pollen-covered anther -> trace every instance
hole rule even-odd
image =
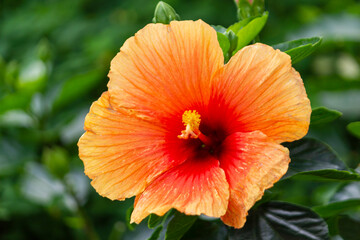
[[[201,115],[195,110],[188,110],[184,112],[182,116],[182,121],[184,124],[186,128],[185,130],[181,131],[181,135],[178,135],[178,138],[183,139],[188,139],[189,137],[194,138],[198,138],[199,134],[200,134],[199,127],[201,119]]]
[[[211,146],[214,144],[212,140],[209,137],[202,134],[199,128],[201,120],[201,115],[195,110],[188,110],[186,111],[185,111],[182,117],[182,121],[184,124],[186,128],[185,130],[181,131],[181,135],[178,135],[178,138],[183,139],[187,139],[192,138],[196,139],[197,138],[201,140],[206,146]]]

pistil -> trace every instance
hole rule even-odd
[[[211,146],[212,142],[210,138],[200,132],[199,128],[201,120],[201,115],[195,110],[188,110],[186,111],[185,111],[182,117],[182,121],[186,127],[185,130],[181,131],[181,135],[177,135],[179,139],[187,139],[192,138],[196,139],[197,138],[203,142],[206,146]]]

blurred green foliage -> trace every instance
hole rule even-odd
[[[72,0],[1,0],[0,5],[0,239],[145,239],[152,234],[145,223],[136,227],[136,231],[130,231],[125,222],[126,212],[133,200],[123,202],[111,201],[98,195],[91,187],[89,179],[84,175],[82,163],[79,159],[76,144],[83,131],[84,118],[92,102],[96,100],[106,88],[110,62],[125,40],[152,20],[157,0],[120,0],[116,1]],[[316,137],[329,144],[350,168],[358,168],[360,160],[360,143],[358,138],[347,131],[346,126],[360,119],[360,3],[355,0],[272,0],[265,3],[269,14],[268,21],[260,35],[261,41],[271,45],[299,38],[322,36],[324,41],[314,54],[293,66],[302,74],[313,108],[323,106],[342,112],[342,116],[333,122],[310,126],[309,136]],[[278,183],[273,190],[278,195],[276,199],[312,207],[334,202],[339,198],[343,200],[360,199],[360,183],[314,182],[299,177],[301,181],[290,179]],[[202,19],[210,24],[228,27],[236,21],[237,13],[234,3],[230,0],[172,0],[167,2],[173,6],[182,19]],[[357,215],[343,215],[334,219],[328,219],[329,226],[335,221],[356,222],[359,226],[360,214],[358,208]],[[346,231],[347,226],[343,224],[339,228],[331,231],[334,236]]]

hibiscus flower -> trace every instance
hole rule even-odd
[[[169,25],[149,24],[126,41],[111,63],[108,88],[97,101],[93,103],[85,120],[85,132],[79,141],[79,155],[84,163],[86,175],[92,179],[92,185],[100,195],[117,201],[136,196],[131,221],[139,223],[151,213],[162,215],[172,208],[189,215],[204,215],[221,218],[225,224],[238,228],[244,225],[248,210],[262,197],[263,193],[286,173],[289,162],[289,151],[279,143],[300,139],[307,133],[311,110],[301,77],[292,67],[290,57],[284,53],[260,43],[245,47],[233,56],[228,63],[224,64],[223,54],[218,42],[215,30],[205,23],[200,21],[172,21]]]

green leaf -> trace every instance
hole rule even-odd
[[[329,109],[325,107],[317,107],[319,108],[315,108],[312,110],[311,119],[311,125],[322,124],[331,122],[342,116],[342,113],[338,111]]]
[[[23,109],[27,107],[30,103],[31,101],[32,93],[30,92],[24,92],[20,91],[20,92],[13,93],[3,96],[0,100],[0,114],[13,109]]]
[[[232,27],[229,28],[229,30],[233,30],[236,35],[238,38],[238,42],[237,47],[233,53],[233,55],[239,50],[250,43],[260,32],[262,30],[266,23],[268,18],[268,12],[265,12],[262,16],[254,18],[248,23],[244,26],[241,27],[238,31],[231,29]],[[244,21],[247,19],[243,20]]]
[[[44,167],[42,164],[32,161],[28,161],[25,167],[22,181],[21,186],[21,191],[24,196],[30,201],[44,206],[51,206],[52,204],[56,204],[56,201],[62,201],[62,197],[65,197],[65,187],[63,182],[55,180]]]
[[[36,50],[38,58],[42,60],[44,63],[48,62],[51,58],[53,54],[51,49],[51,45],[48,39],[44,38],[40,40],[37,46],[37,48]]]
[[[169,223],[167,229],[165,237],[165,240],[180,240],[183,235],[188,231],[195,222],[197,220],[198,216],[191,216],[176,212],[174,216]]]
[[[0,127],[6,128],[11,127],[32,127],[35,125],[36,121],[29,114],[22,110],[10,110],[1,115],[0,116]]]
[[[161,224],[159,227],[157,227],[148,240],[155,240],[159,239],[161,231],[162,231],[163,227]]]
[[[314,211],[318,213],[321,217],[326,218],[334,216],[347,211],[360,210],[360,199],[350,199],[348,200],[332,203],[322,206],[317,206],[312,208]]]
[[[202,240],[200,239],[213,240],[227,240],[228,238],[228,229],[225,224],[222,223],[220,219],[212,220],[205,219],[203,220],[202,221],[201,216],[192,226],[183,237],[182,239],[197,239]]]
[[[335,194],[333,194],[330,200],[331,202],[335,202],[348,200],[351,199],[360,199],[360,183],[358,182],[353,182],[342,186],[341,188],[337,190]]]
[[[148,222],[148,227],[152,229],[156,227],[157,225],[161,223],[164,218],[164,216],[159,216],[155,214],[151,214],[149,217]]]
[[[128,208],[126,212],[125,218],[126,224],[129,229],[129,230],[133,231],[135,228],[136,224],[132,223],[130,223],[131,215],[134,209],[133,205],[132,207]]]
[[[1,78],[0,82],[2,83],[6,80],[4,78],[6,70],[6,63],[0,53],[0,80]],[[17,66],[16,67],[17,69]]]
[[[220,33],[225,34],[227,30],[226,28],[220,25],[211,25],[211,27],[215,29],[216,32]]]
[[[331,181],[360,181],[360,175],[356,173],[348,172],[350,171],[338,170],[327,169],[323,170],[319,170],[306,172],[301,172],[303,173],[296,174],[296,176],[301,176],[302,179],[307,178],[311,179],[312,180],[317,180],[324,181],[322,180]]]
[[[111,231],[109,236],[107,240],[116,240],[123,239],[123,236],[126,231],[126,226],[122,221],[118,221],[114,223]]]
[[[325,219],[328,226],[330,236],[334,236],[339,235],[338,226],[338,221],[339,217],[337,216],[333,217],[332,217]],[[341,240],[340,238],[339,240]]]
[[[249,17],[232,25],[228,27],[227,31],[231,31],[230,30],[234,32],[235,33],[237,33],[245,26],[251,21],[256,18],[254,17]]]
[[[298,40],[289,41],[281,43],[274,45],[273,46],[274,49],[278,49],[282,51],[287,53],[291,57],[292,61],[292,64],[296,63],[308,56],[312,53],[319,47],[322,40],[322,38],[320,37],[311,37],[313,38],[296,39]]]
[[[11,89],[13,89],[17,83],[20,69],[19,64],[18,62],[13,60],[14,61],[11,61],[5,65],[5,63],[6,62],[2,61],[2,71],[5,71],[1,73],[3,75],[1,80],[4,84],[6,86]]]
[[[238,42],[238,38],[236,34],[231,30],[230,30],[226,32],[226,35],[230,43],[230,47],[228,53],[228,57],[227,55],[228,59],[227,60],[231,58],[232,54],[232,53],[237,47]]]
[[[17,85],[17,89],[24,91],[35,92],[41,90],[45,85],[48,75],[48,71],[46,66],[45,63],[40,60],[34,60],[26,64],[20,71],[18,81],[16,85]]]
[[[65,175],[69,172],[69,157],[68,153],[65,148],[60,147],[56,146],[52,148],[50,148],[46,147],[43,152],[42,159],[42,161],[47,168],[50,173],[54,176],[60,179],[63,179]]]
[[[75,229],[80,229],[84,228],[85,224],[84,219],[80,217],[65,217],[64,220],[66,224],[67,225],[72,228]]]
[[[224,58],[224,62],[226,63],[232,55],[232,52],[236,49],[238,38],[232,30],[228,30],[222,26],[220,25],[216,25],[218,26],[212,26],[217,32],[217,36],[219,44],[223,52]]]
[[[269,202],[262,205],[255,210],[252,210],[247,218],[247,222],[243,228],[238,230],[231,229],[229,239],[233,240],[237,239],[252,240],[325,240],[329,239],[328,229],[327,225],[323,219],[310,209],[305,207],[283,202]]]
[[[360,121],[356,121],[358,122],[353,122],[347,125],[347,130],[353,135],[358,138],[360,138]]]
[[[102,78],[102,73],[98,70],[94,70],[87,73],[75,76],[67,80],[64,84],[59,94],[55,100],[53,106],[55,108],[60,108],[68,104],[72,103],[76,100],[86,95],[90,90],[94,89]]]
[[[313,180],[340,181],[360,181],[360,176],[359,174],[346,171],[347,168],[343,162],[338,157],[332,149],[327,145],[316,139],[305,138],[300,140],[283,144],[285,147],[289,148],[291,160],[288,171],[283,178],[284,179],[294,176],[300,176],[303,178],[309,178]]]
[[[229,40],[227,36],[219,32],[217,32],[217,38],[221,48],[223,52],[224,58],[226,58],[226,56],[230,48],[230,44]]]
[[[282,144],[290,150],[290,155],[291,161],[289,166],[289,170],[283,178],[288,178],[294,175],[304,174],[327,178],[331,178],[331,174],[334,174],[338,172],[330,172],[329,176],[328,172],[319,172],[319,170],[338,170],[342,171],[347,169],[345,165],[338,157],[330,147],[324,143],[318,140],[309,138],[305,138],[300,140],[289,143]]]
[[[338,227],[340,235],[344,240],[359,240],[360,238],[360,221],[353,219],[347,216],[341,216],[338,221]]]
[[[148,228],[154,229],[152,228],[154,228],[159,224],[162,222],[163,218],[163,216],[159,216],[155,214],[151,214],[149,217],[148,222]]]
[[[173,210],[169,210],[165,215],[161,216],[159,216],[155,214],[150,214],[148,221],[148,227],[152,229],[156,227],[157,225],[161,223],[162,225],[166,219],[174,213],[174,211]]]

